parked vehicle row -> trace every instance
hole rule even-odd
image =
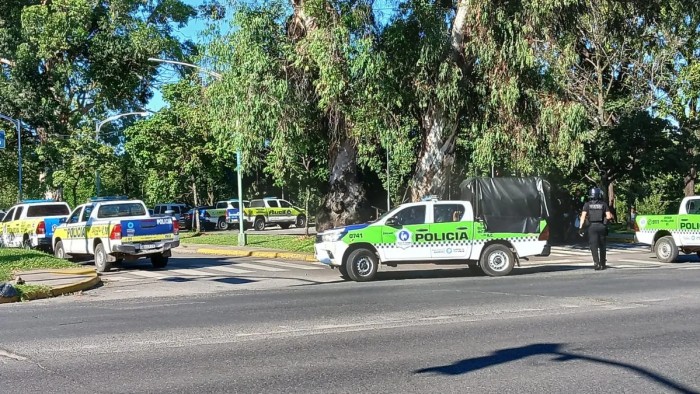
[[[123,197],[92,198],[88,203],[78,206],[71,212],[67,203],[48,200],[28,200],[14,206],[2,218],[2,232],[0,240],[3,246],[12,247],[39,248],[54,253],[57,258],[71,258],[94,257],[97,272],[109,271],[113,264],[126,260],[134,260],[145,257],[150,259],[153,266],[157,268],[165,267],[171,254],[171,250],[179,246],[179,224],[177,218],[168,214],[150,214],[146,206],[142,201]]]

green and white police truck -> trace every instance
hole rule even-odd
[[[480,267],[488,276],[501,276],[508,275],[521,258],[538,255],[549,256],[547,217],[549,208],[548,195],[550,185],[538,178],[471,178],[462,183],[462,200],[441,201],[428,197],[424,201],[400,205],[373,222],[336,228],[317,234],[315,246],[315,256],[321,262],[339,270],[344,279],[359,281],[369,281],[375,278],[381,264],[392,266],[402,263],[418,263],[459,262],[474,268]]]
[[[638,215],[635,220],[635,242],[650,245],[660,262],[670,263],[676,260],[680,251],[686,254],[697,253],[700,257],[700,196],[692,196],[682,199],[677,215]]]

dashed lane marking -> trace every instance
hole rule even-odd
[[[266,271],[275,272],[280,272],[287,271],[286,269],[264,266],[256,264],[242,263],[236,263],[235,266],[238,267],[248,268],[250,269]]]
[[[224,272],[232,274],[246,274],[254,272],[252,271],[246,270],[230,267],[232,266],[208,266],[204,267],[201,267],[207,269],[217,271]]]
[[[281,267],[298,269],[305,270],[321,270],[326,268],[318,266],[308,264],[300,264],[281,262],[273,260],[258,260],[257,263],[259,263],[276,266]]]

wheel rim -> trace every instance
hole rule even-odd
[[[505,252],[501,251],[496,251],[489,254],[487,263],[490,268],[495,271],[503,271],[508,267],[509,263],[509,258]]]
[[[303,227],[305,224],[305,218],[299,218],[297,222],[297,226],[299,227]]]
[[[260,220],[256,222],[256,227],[258,230],[262,230],[264,226],[264,225],[263,221]]]
[[[95,261],[95,265],[98,267],[102,267],[104,263],[104,259],[103,252],[102,254],[99,250],[97,254],[96,252]]]
[[[667,241],[666,243],[664,240],[659,246],[657,250],[658,250],[659,257],[663,258],[661,259],[666,259],[670,257],[671,253],[671,248]]]
[[[56,257],[62,259],[64,258],[64,251],[62,247],[63,246],[61,246],[57,248],[56,253]]]
[[[368,256],[363,256],[356,259],[354,264],[356,272],[358,276],[365,277],[369,275],[372,271],[374,263]]]

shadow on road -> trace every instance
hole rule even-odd
[[[627,363],[566,351],[564,345],[556,343],[541,343],[521,347],[498,350],[489,355],[462,360],[451,364],[421,369],[413,373],[433,373],[441,375],[459,375],[535,356],[550,355],[555,357],[550,361],[559,362],[577,360],[610,366],[617,367],[642,376],[679,393],[698,394],[698,392],[646,368]]]

